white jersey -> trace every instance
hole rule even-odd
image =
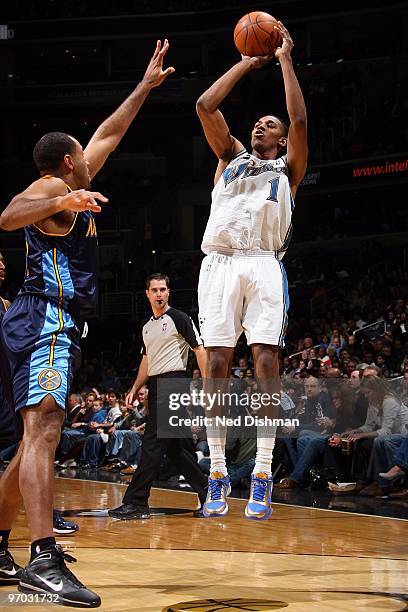
[[[290,241],[292,230],[291,219],[294,206],[288,175],[289,171],[286,156],[273,160],[262,160],[250,154],[244,149],[229,163],[213,189],[211,209],[201,247],[203,252],[207,254],[213,251],[241,250],[274,252],[280,260],[283,256]]]

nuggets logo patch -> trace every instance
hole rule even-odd
[[[50,368],[44,370],[39,374],[38,378],[38,382],[41,388],[47,391],[52,391],[57,389],[61,386],[62,380],[60,373],[54,369]]]

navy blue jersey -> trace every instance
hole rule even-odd
[[[97,304],[98,295],[97,278],[98,274],[97,239],[95,221],[90,211],[76,213],[69,230],[64,234],[50,234],[43,231],[35,224],[24,227],[26,243],[26,269],[24,282],[19,294],[23,295],[28,294],[37,295],[57,304],[61,308],[82,317],[94,310]],[[71,190],[67,185],[67,191]]]
[[[0,320],[1,320],[3,316],[7,309],[6,301],[0,296]]]
[[[12,398],[10,386],[9,371],[9,365],[0,349],[0,433],[0,444],[7,447],[8,441],[11,445],[15,440],[16,433],[15,430],[14,411],[12,408]],[[0,323],[7,309],[6,302],[0,297]]]

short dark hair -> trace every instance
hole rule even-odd
[[[65,133],[59,132],[51,132],[44,135],[36,144],[33,151],[33,160],[39,172],[47,170],[56,170],[59,166],[66,154],[72,155],[75,151],[76,144],[74,138]]]
[[[160,281],[161,280],[165,281],[167,288],[171,287],[170,286],[170,280],[168,276],[166,274],[158,272],[159,273],[154,273],[148,276],[146,280],[146,289],[149,290],[151,281],[156,280]]]
[[[285,120],[283,120],[280,116],[276,115],[272,115],[277,119],[279,120],[279,121],[282,125],[284,129],[284,137],[287,137],[289,129],[287,124]]]
[[[106,393],[106,395],[113,395],[117,398],[121,397],[120,396],[120,394],[113,388],[109,388]]]

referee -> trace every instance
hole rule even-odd
[[[126,404],[132,405],[138,391],[143,385],[148,384],[148,413],[145,432],[143,436],[141,459],[123,498],[123,504],[117,508],[107,511],[110,517],[123,520],[138,519],[146,519],[150,517],[148,501],[152,484],[159,474],[162,453],[166,452],[167,456],[177,468],[199,497],[201,504],[205,502],[208,480],[198,466],[192,440],[187,429],[184,437],[172,438],[158,438],[158,410],[162,415],[169,410],[168,401],[158,405],[158,383],[164,379],[178,379],[175,383],[180,384],[179,378],[186,378],[186,370],[189,351],[189,347],[194,351],[202,376],[205,376],[206,353],[192,319],[184,313],[169,306],[169,278],[160,272],[148,276],[146,283],[146,294],[152,307],[153,315],[143,326],[143,355],[134,384],[126,397]]]

